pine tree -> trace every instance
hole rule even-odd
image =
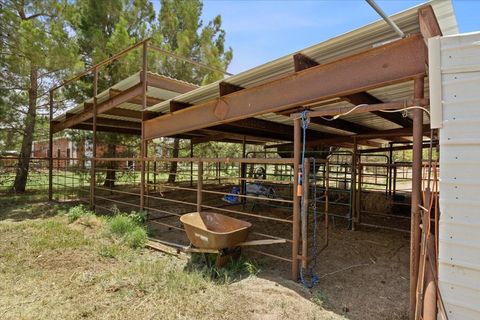
[[[153,42],[163,49],[208,65],[220,70],[226,70],[233,57],[232,49],[225,50],[224,44],[225,40],[225,32],[221,27],[221,16],[218,15],[204,27],[201,18],[203,4],[198,0],[162,0],[158,22],[153,31]],[[197,67],[174,58],[158,55],[153,63],[159,73],[165,75],[199,85],[207,84],[222,79],[225,74]],[[168,182],[174,182],[177,170],[177,163],[172,161]],[[180,143],[178,139],[173,140],[173,157],[178,156]]]
[[[39,109],[47,105],[48,97],[48,86],[62,78],[78,66],[77,47],[74,40],[70,38],[65,18],[70,6],[68,0],[61,1],[47,0],[43,1],[25,0],[13,0],[0,4],[1,36],[1,77],[2,88],[5,93],[2,103],[9,105],[6,117],[11,120],[9,127],[20,135],[21,144],[18,165],[13,190],[17,192],[24,192],[26,187],[30,160]]]

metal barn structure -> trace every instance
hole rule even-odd
[[[160,50],[151,45],[147,39],[92,67],[50,91],[51,117],[50,144],[54,134],[66,129],[79,129],[93,132],[93,154],[88,163],[78,164],[80,175],[89,177],[89,185],[80,185],[85,199],[93,208],[110,210],[112,204],[149,212],[151,222],[167,228],[164,234],[167,238],[173,232],[184,232],[175,220],[186,211],[211,211],[251,219],[257,228],[253,235],[264,239],[281,240],[289,247],[290,256],[281,256],[274,249],[250,250],[291,264],[291,278],[295,281],[318,253],[309,248],[313,227],[311,211],[321,209],[325,218],[325,232],[328,232],[329,216],[345,219],[351,229],[363,227],[379,227],[376,219],[386,218],[378,211],[371,219],[361,203],[367,187],[377,185],[387,195],[395,195],[403,175],[408,184],[406,196],[411,213],[402,223],[407,223],[410,234],[410,315],[412,319],[421,314],[436,312],[430,310],[428,274],[425,270],[426,256],[421,220],[431,213],[423,194],[426,168],[422,157],[423,149],[435,147],[438,142],[437,133],[430,130],[430,119],[424,115],[429,106],[428,85],[428,38],[458,33],[451,1],[433,1],[389,17],[406,34],[402,39],[382,20],[241,73],[201,87],[157,74],[148,70],[150,52]],[[159,157],[148,153],[150,141],[165,137],[173,137],[190,140],[191,146],[210,141],[242,143],[244,152],[241,158],[197,158],[191,149],[190,157]],[[136,135],[141,140],[138,157],[102,158],[96,156],[97,133],[102,131]],[[134,51],[141,50],[143,68],[138,72],[99,94],[97,80],[101,68]],[[55,94],[82,77],[90,77],[93,81],[92,97],[63,114],[54,116]],[[98,183],[98,179],[108,179],[108,171],[133,170],[132,183],[122,188],[108,188]],[[55,159],[50,147],[50,165],[49,194],[53,199],[57,178],[63,174],[53,163],[64,160],[70,163],[76,159]],[[248,192],[248,185],[256,183],[269,186],[278,196],[259,197]],[[392,153],[397,150],[413,150],[413,161],[409,163],[394,163]],[[267,144],[264,154],[246,154],[245,144]],[[260,213],[254,209],[258,204],[281,207],[282,214]],[[363,159],[385,150],[391,155],[373,164]],[[343,198],[346,209],[332,212],[330,201]],[[175,183],[167,182],[168,168],[174,164],[178,166]],[[239,204],[231,205],[217,200],[226,196],[235,196]],[[233,194],[229,188],[237,184],[241,192]],[[194,61],[186,61],[198,67],[211,68]],[[398,230],[396,223],[381,227]],[[332,192],[345,192],[344,196],[334,196]],[[275,224],[282,233],[270,229]],[[129,164],[120,170],[119,162]],[[435,190],[427,196],[436,197]],[[433,304],[436,311],[436,291]]]

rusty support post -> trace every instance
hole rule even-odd
[[[301,224],[302,258],[302,267],[305,271],[308,266],[308,219],[309,197],[309,184],[310,168],[310,164],[309,159],[305,159],[303,170],[302,168],[303,174],[303,182],[302,186],[303,196],[303,203],[301,209]]]
[[[387,174],[388,180],[388,195],[392,196],[392,175],[393,169],[392,171],[393,157],[393,144],[391,141],[389,144],[389,152],[388,161],[389,165]]]
[[[197,172],[197,212],[201,212],[202,203],[203,197],[203,162],[201,161],[199,161],[197,167],[198,165]]]
[[[293,174],[294,178],[293,189],[293,207],[292,230],[292,267],[291,274],[292,280],[296,281],[298,280],[299,272],[298,256],[299,242],[300,227],[299,223],[300,213],[300,198],[298,194],[297,189],[299,185],[299,171],[301,154],[301,130],[300,119],[296,118],[294,121],[294,170]]]
[[[140,210],[143,211],[145,204],[145,159],[147,156],[147,144],[145,138],[144,130],[145,126],[145,110],[147,106],[147,91],[148,87],[147,80],[148,73],[147,75],[148,68],[147,63],[148,41],[143,42],[142,57],[142,70],[141,74],[142,92],[142,115],[141,134],[140,157],[141,171],[140,194]]]
[[[245,163],[241,163],[240,166],[240,175],[241,179],[240,186],[240,194],[242,195],[246,195],[246,179],[245,181],[246,175],[246,170],[247,166]],[[242,158],[246,158],[246,138],[244,135],[242,143]],[[241,197],[241,201],[244,206],[246,203],[246,199],[245,197]]]
[[[411,210],[411,230],[410,253],[410,302],[409,311],[410,319],[414,319],[416,306],[416,296],[417,280],[419,268],[420,244],[420,216],[421,186],[422,162],[423,127],[423,110],[416,108],[413,112],[413,146],[412,181]],[[424,94],[424,77],[419,77],[414,80],[414,98],[422,99]]]
[[[154,159],[153,164],[153,176],[154,192],[158,191],[157,190],[157,163]]]
[[[350,226],[351,230],[355,231],[355,227],[356,201],[356,194],[357,196],[356,187],[357,164],[358,150],[358,145],[356,137],[353,138],[354,141],[352,158],[351,175],[351,181],[350,185],[351,191],[351,197],[350,202],[351,200],[352,205],[350,209]]]
[[[190,164],[190,187],[194,186],[193,185],[193,161],[191,161]],[[193,158],[194,156],[194,144],[192,139],[190,139],[190,158]]]
[[[92,117],[93,115],[92,124],[92,157],[90,162],[91,168],[91,176],[90,183],[91,181],[90,190],[90,206],[91,210],[95,210],[95,198],[96,176],[96,161],[95,159],[97,155],[96,151],[97,147],[97,102],[98,80],[98,69],[94,68],[93,72],[94,76],[93,85],[93,96]]]
[[[50,202],[53,198],[53,130],[52,126],[53,116],[54,95],[53,97],[54,92],[50,90],[49,95],[49,147],[48,151],[49,165],[48,196]]]
[[[357,205],[357,224],[360,225],[361,223],[362,200],[362,183],[363,177],[362,175],[363,167],[361,163],[359,163],[358,168],[358,186]]]

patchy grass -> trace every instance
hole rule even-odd
[[[314,303],[320,306],[324,306],[324,304],[328,302],[328,297],[325,292],[324,292],[320,290],[316,292],[311,299]]]
[[[157,252],[139,248],[128,241],[120,240],[142,228],[139,221],[127,215],[121,215],[110,219],[100,218],[90,214],[70,214],[65,208],[44,204],[37,204],[28,209],[23,205],[8,210],[23,210],[22,220],[17,214],[14,218],[3,218],[0,223],[0,319],[209,319],[336,319],[340,317],[317,306],[294,291],[278,284],[255,276],[259,269],[251,261],[241,260],[225,269],[229,279],[237,279],[234,275],[241,271],[251,275],[239,281],[214,281],[200,269],[187,269],[185,261]],[[56,215],[60,210],[64,214]]]
[[[108,231],[121,242],[125,243],[127,245],[132,248],[140,248],[144,247],[147,241],[147,233],[144,225],[143,224],[143,219],[133,213],[129,215],[122,214],[118,214],[108,219]]]

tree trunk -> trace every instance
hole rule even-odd
[[[28,93],[29,101],[28,109],[25,121],[25,125],[22,143],[17,167],[15,181],[11,191],[21,193],[25,192],[27,181],[33,141],[35,128],[36,116],[38,85],[38,70],[36,66],[31,66],[30,75],[30,85]]]
[[[177,162],[175,161],[176,162],[171,162],[169,175],[168,180],[169,183],[171,183],[175,182],[176,178],[177,168]],[[174,158],[178,158],[179,154],[179,141],[181,141],[177,138],[175,138],[174,141],[173,152],[172,157]]]
[[[109,188],[113,188],[115,184],[116,176],[115,166],[116,162],[114,161],[109,161],[108,164],[107,168],[108,168],[106,175],[106,180],[105,178],[104,186]],[[115,158],[116,154],[116,145],[114,144],[109,143],[107,149],[107,157]]]

